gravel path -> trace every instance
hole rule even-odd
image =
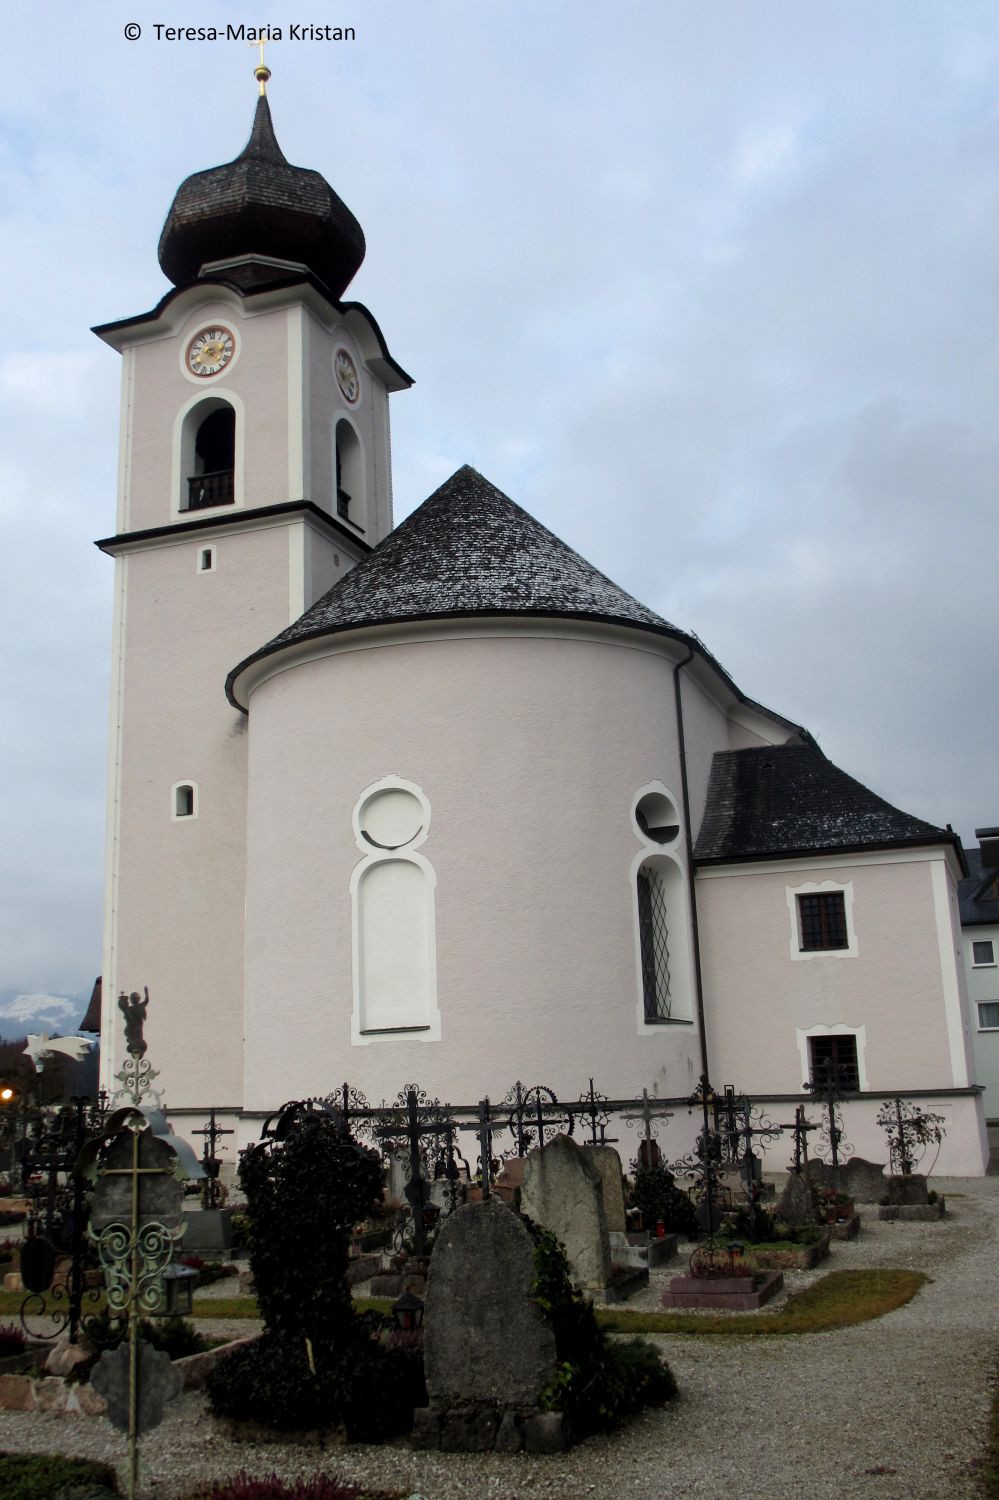
[[[354,1447],[324,1452],[285,1445],[250,1447],[220,1440],[198,1394],[187,1394],[174,1403],[165,1422],[144,1442],[144,1495],[179,1500],[200,1483],[245,1469],[288,1476],[323,1471],[385,1487],[408,1486],[427,1500],[619,1500],[630,1495],[660,1500],[837,1500],[844,1496],[890,1500],[981,1500],[979,1472],[999,1345],[999,1178],[936,1182],[948,1194],[948,1219],[936,1224],[880,1224],[868,1208],[860,1238],[836,1246],[824,1269],[883,1265],[923,1269],[933,1279],[908,1306],[883,1319],[834,1333],[794,1338],[660,1337],[681,1387],[681,1398],[663,1410],[648,1412],[621,1433],[587,1441],[566,1455],[550,1458],[422,1454],[400,1447]],[[122,1461],[126,1443],[104,1420],[0,1412],[0,1451],[55,1451]],[[796,1289],[822,1272],[789,1277]],[[655,1305],[655,1288],[641,1299]]]

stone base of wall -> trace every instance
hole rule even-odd
[[[882,1205],[879,1209],[879,1220],[884,1221],[911,1221],[922,1222],[939,1220],[946,1216],[945,1199],[941,1196],[935,1203],[903,1205]]]
[[[540,1413],[490,1407],[466,1407],[444,1410],[429,1407],[415,1409],[411,1440],[413,1449],[468,1453],[494,1451],[504,1453],[528,1452],[538,1454],[563,1452],[570,1446],[571,1437],[567,1420],[562,1412]]]
[[[0,1410],[52,1412],[70,1415],[96,1416],[106,1414],[106,1403],[86,1381],[70,1381],[59,1375],[34,1376],[22,1373],[0,1374]],[[204,1385],[209,1371],[219,1358],[252,1341],[256,1335],[238,1339],[199,1354],[190,1355],[174,1362],[174,1367],[181,1373],[185,1389],[201,1389]]]
[[[38,1412],[90,1416],[105,1415],[106,1403],[88,1383],[74,1383],[57,1376],[38,1378],[25,1374],[0,1374],[0,1409],[24,1412]]]

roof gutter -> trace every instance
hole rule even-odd
[[[695,656],[695,647],[691,643],[687,656],[676,663],[673,670],[674,693],[680,757],[682,800],[691,912],[692,941],[693,945],[695,998],[698,1023],[702,1075],[706,1079],[710,1076],[706,1037],[699,930],[693,844],[690,815],[686,750],[680,673]]]

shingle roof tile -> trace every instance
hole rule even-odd
[[[785,745],[715,753],[713,759],[704,814],[693,852],[697,863],[914,843],[955,842],[954,835],[895,808],[832,763],[811,746]]]

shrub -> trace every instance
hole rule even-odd
[[[209,1488],[196,1491],[186,1500],[401,1500],[406,1491],[377,1491],[362,1489],[326,1474],[284,1482],[275,1474],[255,1478],[244,1471],[230,1479],[216,1483]]]
[[[542,1409],[564,1411],[576,1433],[586,1435],[613,1427],[648,1404],[660,1404],[676,1394],[676,1383],[669,1367],[653,1346],[638,1338],[621,1344],[612,1342],[596,1320],[591,1302],[585,1299],[571,1284],[565,1250],[552,1233],[535,1229],[535,1275],[532,1289],[537,1305],[554,1330],[558,1368],[555,1376],[541,1396]]]
[[[20,1455],[0,1454],[0,1492],[6,1500],[49,1500],[61,1493],[73,1491],[95,1497],[105,1492],[109,1496],[117,1493],[114,1469],[105,1464],[85,1459],[73,1459],[52,1455]]]
[[[250,1147],[241,1157],[240,1180],[246,1195],[252,1273],[265,1330],[261,1338],[217,1362],[206,1383],[212,1411],[218,1416],[255,1421],[280,1430],[344,1427],[352,1439],[372,1441],[408,1429],[414,1404],[426,1404],[419,1352],[382,1347],[377,1338],[382,1322],[356,1314],[346,1276],[353,1228],[381,1198],[382,1168],[378,1154],[359,1147],[332,1116],[302,1111],[285,1137]]]
[[[652,1165],[638,1167],[631,1193],[631,1204],[642,1213],[646,1229],[654,1232],[656,1224],[661,1221],[668,1232],[682,1234],[692,1239],[697,1238],[700,1232],[694,1207],[688,1194],[677,1188],[673,1176],[662,1162]]]
[[[211,1346],[196,1330],[192,1322],[177,1316],[164,1319],[143,1320],[140,1328],[141,1336],[156,1349],[167,1354],[171,1360],[203,1352]]]
[[[7,1357],[22,1354],[25,1350],[28,1341],[23,1331],[12,1324],[0,1325],[0,1357]]]

